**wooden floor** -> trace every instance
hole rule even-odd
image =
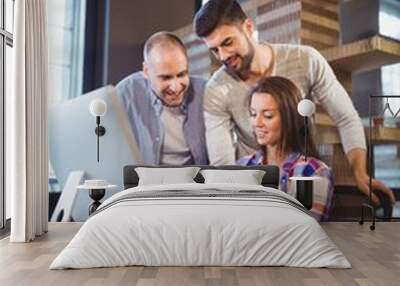
[[[49,233],[42,238],[28,244],[10,244],[8,238],[0,240],[0,286],[35,285],[69,286],[82,285],[133,285],[142,286],[165,285],[169,286],[188,285],[225,285],[229,286],[240,285],[258,286],[265,285],[382,285],[400,285],[400,222],[381,222],[377,224],[377,229],[373,232],[368,229],[369,224],[361,226],[353,222],[332,222],[323,224],[324,229],[343,252],[352,264],[353,268],[348,270],[328,269],[311,269],[280,267],[132,267],[77,270],[48,270],[49,264],[68,242],[80,227],[81,223],[52,223],[49,227]]]

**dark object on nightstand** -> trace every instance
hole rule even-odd
[[[306,209],[310,210],[312,208],[313,202],[313,181],[311,180],[296,180],[296,199],[302,203]]]
[[[94,201],[89,207],[89,215],[90,215],[97,210],[97,209],[101,204],[100,200],[104,197],[105,193],[105,189],[90,189],[89,192],[89,197]]]

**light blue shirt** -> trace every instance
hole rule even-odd
[[[118,93],[122,98],[124,109],[128,116],[129,122],[145,164],[160,164],[162,144],[164,138],[165,132],[163,125],[160,119],[163,107],[161,100],[154,94],[149,81],[144,77],[142,72],[137,72],[130,75],[117,84],[116,88]],[[200,78],[190,77],[190,84],[185,96],[183,103],[180,107],[182,112],[185,116],[183,127],[183,132],[195,164],[200,165],[206,165],[209,163],[206,146],[205,137],[205,129],[203,113],[203,97],[206,81]]]

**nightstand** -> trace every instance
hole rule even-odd
[[[87,180],[86,179],[85,184],[77,186],[77,189],[84,189],[89,191],[89,196],[93,201],[92,203],[89,207],[89,216],[94,212],[97,210],[97,209],[101,204],[100,200],[105,196],[106,189],[117,187],[116,185],[112,185],[105,183],[106,184],[102,184],[94,185],[87,182],[92,180]]]

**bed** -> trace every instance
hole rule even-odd
[[[125,190],[107,199],[91,217],[87,220],[73,239],[51,264],[49,269],[112,267],[136,265],[153,266],[273,266],[351,268],[350,264],[343,254],[330,239],[319,224],[299,202],[292,197],[278,190],[279,172],[278,168],[273,166],[256,166],[252,167],[228,166],[215,167],[211,166],[196,166],[203,170],[238,170],[243,173],[250,169],[264,170],[260,185],[250,184],[204,182],[204,174],[197,173],[192,183],[140,185],[137,171],[141,168],[148,169],[152,166],[125,166],[124,171],[124,182]]]

